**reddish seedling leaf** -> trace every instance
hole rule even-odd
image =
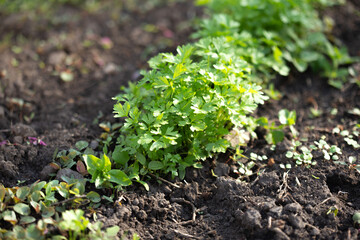
[[[84,176],[88,174],[89,174],[84,163],[80,160],[78,160],[77,163],[76,168],[79,173]]]

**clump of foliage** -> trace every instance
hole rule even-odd
[[[59,230],[68,232],[68,238],[66,238],[70,240],[83,239],[109,239],[109,240],[113,239],[117,239],[116,237],[119,230],[118,226],[109,227],[104,231],[101,230],[103,223],[99,222],[91,223],[87,218],[83,216],[85,211],[78,209],[74,210],[68,210],[62,213],[62,220],[59,224]],[[58,239],[61,239],[61,236],[58,236]]]
[[[354,226],[359,227],[360,223],[360,212],[355,212],[352,218],[354,225]]]
[[[36,182],[29,186],[6,188],[0,184],[0,222],[6,222],[12,225],[14,229],[10,230],[0,228],[0,239],[44,239],[52,235],[55,228],[61,231],[61,235],[53,235],[51,239],[77,239],[77,237],[82,237],[82,239],[103,239],[102,237],[109,239],[113,239],[119,230],[118,227],[109,228],[105,231],[101,231],[102,223],[91,224],[88,219],[83,216],[84,212],[81,210],[73,210],[85,204],[94,208],[99,205],[101,198],[99,194],[93,191],[85,193],[85,180],[73,179],[68,179],[67,183],[54,180],[49,182],[41,181]],[[62,217],[58,214],[62,212]]]
[[[285,137],[281,129],[288,125],[293,135],[298,134],[293,126],[296,118],[296,113],[283,110],[279,115],[281,126],[271,125],[265,117],[256,121],[248,115],[267,99],[262,93],[260,84],[266,83],[273,78],[275,74],[288,75],[292,65],[301,73],[311,66],[315,69],[321,69],[325,75],[334,79],[342,76],[339,66],[353,61],[346,52],[333,45],[326,37],[326,28],[314,8],[314,4],[321,5],[330,4],[330,1],[306,1],[264,0],[241,2],[233,0],[215,1],[207,0],[198,2],[210,6],[212,17],[202,21],[200,28],[194,36],[200,38],[196,43],[177,48],[177,55],[169,53],[160,54],[149,61],[151,70],[143,73],[143,79],[136,84],[130,84],[124,93],[114,98],[117,102],[114,107],[115,117],[124,118],[125,123],[121,128],[116,148],[108,154],[111,163],[105,172],[93,175],[93,180],[106,185],[111,182],[126,185],[129,179],[140,181],[140,176],[155,171],[184,178],[185,168],[191,166],[198,166],[198,162],[212,156],[217,153],[226,151],[230,144],[224,137],[232,128],[241,129],[247,128],[251,134],[258,124],[267,130],[267,141],[275,145]],[[120,181],[114,179],[111,167],[121,170]],[[299,156],[306,156],[310,154],[299,153]]]
[[[314,151],[318,151],[322,155],[323,159],[328,160],[333,160],[336,164],[342,154],[341,150],[338,146],[334,145],[329,145],[326,141],[326,137],[322,135],[322,138],[318,141],[314,141],[314,144],[312,144],[308,147],[304,146],[300,141],[296,140],[292,140],[292,145],[286,154],[286,158],[292,159],[296,161],[296,165],[305,165],[306,167],[310,167],[317,164],[317,162],[314,158],[313,153]],[[281,166],[285,169],[284,165]]]
[[[225,43],[222,38],[204,38],[194,45],[186,45],[177,49],[177,56],[170,53],[161,54],[149,61],[152,70],[143,73],[144,77],[137,85],[130,85],[126,93],[114,97],[118,102],[114,107],[115,117],[125,117],[125,125],[120,129],[121,135],[118,140],[118,145],[115,150],[116,156],[113,160],[117,166],[126,169],[139,169],[138,165],[141,165],[140,174],[145,174],[149,171],[158,170],[165,174],[170,173],[173,177],[177,176],[184,177],[186,167],[194,166],[197,160],[203,160],[215,153],[225,152],[230,144],[224,137],[232,127],[244,128],[249,124],[248,115],[268,98],[261,93],[261,87],[252,82],[249,77],[250,71],[249,65],[233,53],[230,45]]]
[[[28,1],[18,0],[0,0],[0,12],[13,13],[13,12],[30,11],[30,10],[39,9],[45,11],[49,10],[53,7],[57,5],[66,4],[79,5],[83,5],[87,3],[97,1],[97,0],[90,1],[88,0],[49,0],[45,1],[37,0]]]
[[[291,132],[294,137],[298,134],[294,126],[296,122],[296,110],[290,111],[286,109],[283,109],[279,111],[278,116],[280,124],[281,125],[276,125],[275,122],[271,122],[270,124],[269,120],[265,117],[261,117],[256,120],[257,124],[267,130],[267,133],[265,137],[266,141],[270,144],[276,144],[283,141],[285,135],[283,130],[285,127],[289,127]]]
[[[227,42],[232,44],[236,53],[251,64],[258,80],[268,82],[275,74],[288,75],[292,65],[300,72],[304,72],[310,65],[316,72],[322,72],[324,76],[330,79],[332,84],[336,86],[341,86],[341,82],[333,80],[345,77],[349,70],[340,68],[341,65],[350,63],[354,60],[349,56],[345,48],[341,48],[333,44],[328,40],[327,35],[331,31],[331,27],[320,19],[314,6],[331,5],[335,1],[301,0],[290,1],[286,0],[262,0],[248,1],[226,0],[197,0],[198,4],[206,4],[211,11],[211,18],[202,20],[199,31],[193,36],[201,38],[211,36],[215,37],[224,36]]]

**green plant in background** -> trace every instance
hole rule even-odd
[[[334,160],[338,160],[340,155],[342,154],[341,149],[335,145],[331,145],[331,146],[325,141],[326,137],[325,136],[321,136],[323,137],[318,141],[314,141],[314,144],[316,145],[310,145],[310,148],[313,150],[318,150],[322,151],[323,155],[325,160],[330,160],[330,159]]]
[[[12,231],[5,230],[0,228],[0,235],[1,239],[8,240],[16,239],[19,240],[40,240],[44,239],[61,240],[73,240],[80,239],[87,240],[118,239],[117,234],[119,230],[119,226],[115,226],[102,230],[103,224],[102,222],[91,223],[89,219],[83,216],[85,211],[78,209],[75,210],[68,210],[63,212],[61,218],[58,216],[55,220],[51,218],[42,219],[25,227],[17,225],[14,227]],[[57,226],[62,235],[55,235],[49,236],[51,232],[48,230]]]
[[[58,160],[62,167],[67,168],[71,168],[75,165],[76,165],[78,160],[80,160],[82,155],[85,154],[93,155],[95,154],[94,150],[90,147],[88,142],[82,140],[77,142],[76,141],[75,148],[71,148],[67,150],[63,150],[54,154],[54,160]]]
[[[286,156],[288,158],[293,159],[296,161],[296,165],[304,165],[308,167],[310,167],[317,164],[317,162],[313,160],[312,150],[306,147],[307,146],[302,146],[300,141],[298,141],[292,140],[292,146],[291,146],[289,151],[287,151]]]
[[[259,80],[266,83],[273,77],[275,73],[282,75],[288,75],[290,68],[289,62],[300,72],[304,71],[310,66],[316,71],[320,71],[330,79],[330,84],[337,87],[341,86],[342,81],[337,81],[348,75],[348,69],[340,68],[341,65],[348,64],[355,60],[348,55],[346,49],[335,46],[326,38],[327,25],[321,21],[314,6],[331,5],[336,1],[322,1],[296,0],[292,1],[282,0],[260,0],[248,1],[224,0],[197,0],[198,4],[202,5],[206,4],[211,10],[211,18],[203,20],[195,37],[224,36],[227,42],[232,44],[236,53],[251,64]]]
[[[53,237],[53,239],[67,239],[71,240],[82,239],[112,239],[117,239],[116,237],[119,230],[120,230],[118,226],[109,227],[105,231],[101,231],[102,226],[102,222],[90,223],[89,219],[84,217],[84,211],[78,209],[75,210],[68,210],[62,213],[62,218],[63,220],[59,222],[59,230],[68,232],[68,238],[64,238],[63,236]]]
[[[298,134],[296,130],[293,125],[295,125],[296,121],[296,114],[295,110],[291,111],[290,111],[286,109],[281,109],[278,114],[278,118],[280,123],[280,125],[276,126],[275,122],[270,123],[268,119],[265,117],[261,117],[256,120],[256,123],[268,131],[265,137],[266,141],[270,144],[276,144],[282,141],[283,141],[285,135],[283,130],[285,127],[289,127],[291,132],[295,138]]]
[[[338,213],[338,209],[337,206],[334,206],[330,207],[326,214],[329,215],[329,214],[333,214],[334,216],[335,217],[336,217]]]
[[[118,169],[111,169],[111,162],[109,158],[104,153],[100,158],[95,157],[97,156],[91,155],[84,155],[84,160],[87,166],[87,170],[92,176],[91,182],[95,183],[95,187],[110,187],[114,186],[110,183],[116,183],[118,187],[128,186],[132,183],[130,178],[122,171]]]
[[[135,165],[140,165],[139,174],[145,174],[149,171],[159,170],[164,174],[170,173],[173,177],[177,176],[184,177],[186,167],[193,166],[197,160],[203,160],[219,152],[225,152],[230,143],[224,137],[232,127],[247,127],[249,120],[246,116],[267,99],[261,92],[261,88],[249,79],[249,65],[244,61],[238,58],[232,51],[231,46],[223,42],[221,38],[212,39],[208,38],[200,40],[196,45],[186,45],[177,49],[178,55],[166,53],[158,55],[148,62],[152,70],[148,72],[143,72],[144,78],[136,85],[130,85],[126,92],[114,98],[119,102],[114,106],[115,117],[125,117],[124,126],[120,129],[121,135],[118,140],[117,150],[119,159],[114,159],[116,166],[125,170],[129,168],[136,169]]]
[[[338,134],[342,136],[344,140],[347,144],[348,145],[354,148],[355,150],[360,148],[360,143],[358,143],[357,139],[359,138],[360,134],[359,130],[360,128],[359,126],[354,126],[351,131],[347,130],[341,130],[337,127],[332,130],[333,135],[334,134]]]
[[[0,239],[44,239],[49,234],[52,228],[61,226],[64,234],[68,231],[71,236],[78,235],[78,232],[69,232],[74,231],[79,231],[83,233],[87,225],[94,236],[103,234],[100,230],[101,226],[89,224],[87,219],[82,222],[83,216],[75,226],[77,230],[64,228],[68,222],[73,220],[75,216],[82,216],[80,213],[66,212],[63,216],[67,215],[64,219],[60,218],[59,213],[63,212],[68,208],[73,209],[85,205],[96,209],[100,205],[101,198],[99,194],[93,191],[85,193],[85,184],[86,180],[70,179],[66,182],[60,182],[56,180],[48,182],[36,182],[29,186],[6,188],[0,184],[0,222],[7,222],[14,226],[12,230],[0,229]],[[67,239],[65,237],[52,239]],[[57,225],[61,221],[65,223]],[[80,228],[78,225],[84,224]]]
[[[356,227],[359,227],[360,225],[360,212],[355,212],[352,218],[353,222]]]
[[[53,7],[57,5],[66,4],[71,4],[75,5],[88,4],[91,2],[95,2],[97,0],[88,1],[90,0],[46,0],[48,1],[38,0],[27,1],[21,0],[0,0],[0,12],[12,13],[15,12],[27,11],[39,9],[39,10],[46,11],[50,10]]]
[[[319,109],[311,107],[310,109],[309,118],[316,118],[320,117],[323,113],[323,111]]]
[[[321,151],[322,155],[325,160],[332,160],[336,163],[338,163],[339,158],[342,154],[341,149],[335,145],[330,145],[325,141],[326,137],[322,135],[322,138],[318,141],[314,141],[314,144],[311,144],[309,147],[303,146],[301,142],[297,140],[292,140],[292,145],[286,154],[286,157],[292,159],[296,160],[296,165],[305,165],[308,167],[318,164],[313,158],[312,151]]]
[[[266,162],[265,164],[261,161],[265,161],[269,158],[265,155],[259,155],[253,152],[251,152],[249,157],[246,156],[242,153],[245,152],[238,147],[237,146],[235,154],[231,157],[233,160],[238,166],[238,168],[234,170],[234,173],[238,174],[241,180],[255,174],[260,174],[264,171],[260,169],[265,167],[263,166],[266,166]],[[255,167],[257,167],[257,172],[254,171]]]

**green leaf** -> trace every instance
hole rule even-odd
[[[74,80],[74,76],[73,73],[72,73],[68,71],[62,71],[60,74],[61,81],[62,80],[65,82],[69,82]]]
[[[294,152],[288,151],[286,154],[287,159],[288,158],[292,158],[294,154],[292,153]]]
[[[14,211],[20,214],[20,215],[24,215],[26,216],[30,214],[30,208],[27,204],[21,203],[19,203],[14,206]]]
[[[61,187],[57,189],[59,194],[64,198],[68,198],[70,195],[68,189],[64,188],[61,188]]]
[[[137,182],[143,185],[147,192],[148,190],[149,192],[149,186],[146,182],[139,180],[137,180]]]
[[[3,235],[9,238],[12,237],[12,239],[26,239],[26,232],[24,228],[18,225],[14,226],[13,230],[10,234],[10,232],[5,232],[7,231],[0,228],[0,237],[3,237],[2,232],[5,234]],[[7,239],[6,237],[5,239]]]
[[[100,196],[97,192],[91,191],[90,192],[86,194],[87,198],[92,202],[97,203],[101,201],[101,197]]]
[[[283,109],[279,111],[278,116],[280,123],[284,125],[294,125],[296,122],[296,112],[295,110],[291,111],[288,111],[287,109]]]
[[[111,168],[111,163],[109,158],[104,154],[103,154],[101,158],[97,158],[96,156],[92,155],[85,155],[83,156],[85,163],[86,163],[88,172],[92,175],[94,175],[96,171],[108,172]]]
[[[16,216],[15,212],[10,210],[7,210],[2,213],[3,220],[9,222],[13,225],[14,225],[18,222]]]
[[[266,139],[269,144],[276,144],[283,141],[284,137],[284,132],[279,130],[271,130],[273,131],[269,131],[271,132],[265,136]]]
[[[110,227],[106,229],[106,233],[107,237],[116,237],[118,232],[119,232],[120,228],[117,226],[112,226],[114,227]]]
[[[158,150],[166,147],[166,144],[164,142],[158,141],[156,141],[151,145],[150,150],[151,151],[156,151]]]
[[[31,224],[31,225],[27,227],[26,232],[26,239],[33,240],[39,239],[43,239],[43,234],[42,230],[38,228],[38,223],[37,225],[35,224]]]
[[[109,171],[110,177],[109,181],[113,182],[121,186],[128,186],[132,184],[132,182],[126,174],[122,171],[117,169],[114,169]]]
[[[89,146],[89,143],[85,141],[78,141],[77,143],[76,141],[75,147],[80,151],[84,150],[85,149]]]
[[[24,187],[20,187],[18,190],[17,188],[16,195],[21,201],[25,200],[25,199],[30,193],[30,188],[26,186],[22,186]],[[1,200],[1,195],[0,198]]]
[[[220,139],[214,143],[210,143],[206,145],[206,147],[207,151],[216,153],[217,152],[225,152],[226,150],[230,145],[230,143],[225,139]]]
[[[131,108],[129,103],[127,102],[125,102],[123,106],[121,103],[116,103],[118,104],[114,105],[114,110],[115,116],[113,117],[127,117],[129,113],[130,109]]]
[[[267,128],[269,124],[268,121],[269,120],[265,117],[261,117],[257,119],[256,122],[258,124],[262,127]]]
[[[28,224],[32,223],[36,221],[36,218],[31,216],[22,216],[20,219],[20,224]]]
[[[277,47],[276,46],[272,48],[273,52],[273,56],[276,62],[280,63],[284,62],[282,60],[282,55],[283,55],[281,50]]]
[[[130,156],[129,156],[128,152],[124,151],[122,147],[118,146],[116,146],[112,154],[112,158],[116,164],[124,165],[130,160]]]
[[[32,193],[38,191],[40,191],[46,184],[46,182],[44,181],[40,181],[42,182],[34,183],[31,187],[31,191]]]
[[[144,134],[142,137],[141,135],[139,141],[138,139],[138,144],[144,145],[149,144],[155,140],[150,134]]]
[[[313,51],[302,51],[301,53],[301,57],[304,61],[308,62],[312,62],[318,60],[320,56],[321,55],[317,52]]]
[[[145,166],[146,164],[146,160],[145,156],[140,153],[136,153],[136,158],[139,162],[141,164]]]
[[[173,79],[177,78],[179,76],[185,72],[186,70],[186,68],[183,64],[179,63],[181,64],[177,64],[175,70],[174,69]],[[167,85],[169,85],[168,83]]]
[[[299,72],[303,72],[307,69],[308,65],[306,62],[301,59],[297,58],[298,59],[293,59],[293,63],[296,68]]]
[[[52,217],[55,213],[55,208],[50,206],[46,206],[43,204],[41,204],[41,215],[43,218],[47,218]]]
[[[0,202],[3,202],[4,199],[6,194],[6,190],[4,186],[1,184],[0,185]]]
[[[164,164],[162,162],[158,161],[152,161],[148,164],[148,168],[152,170],[159,170],[163,168],[164,166]]]

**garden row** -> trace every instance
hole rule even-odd
[[[296,131],[292,126],[296,120],[296,113],[284,110],[279,113],[280,126],[270,126],[266,118],[255,119],[250,114],[269,97],[262,92],[274,97],[271,80],[277,75],[287,76],[293,67],[300,72],[306,71],[309,67],[329,78],[329,83],[340,88],[349,70],[340,66],[354,61],[347,53],[345,49],[341,49],[331,43],[325,35],[330,32],[329,26],[320,19],[314,7],[330,6],[333,1],[260,1],[242,2],[230,1],[197,1],[208,5],[211,17],[201,21],[199,29],[193,36],[198,39],[195,43],[177,48],[177,54],[165,53],[160,54],[149,61],[151,71],[142,71],[143,77],[138,83],[129,85],[125,92],[113,98],[119,102],[114,106],[115,117],[124,118],[125,123],[120,129],[120,134],[114,151],[110,152],[105,151],[103,157],[85,156],[85,161],[93,181],[98,186],[111,182],[120,187],[127,186],[133,180],[145,184],[140,176],[153,172],[183,179],[186,167],[201,167],[201,161],[220,153],[224,153],[231,145],[225,136],[231,135],[232,139],[237,138],[237,144],[246,144],[243,138],[247,134],[256,139],[255,129],[261,125],[269,130],[267,139],[270,145],[282,141],[284,134],[281,129],[288,125],[296,137]],[[106,154],[112,157],[108,161]]]

